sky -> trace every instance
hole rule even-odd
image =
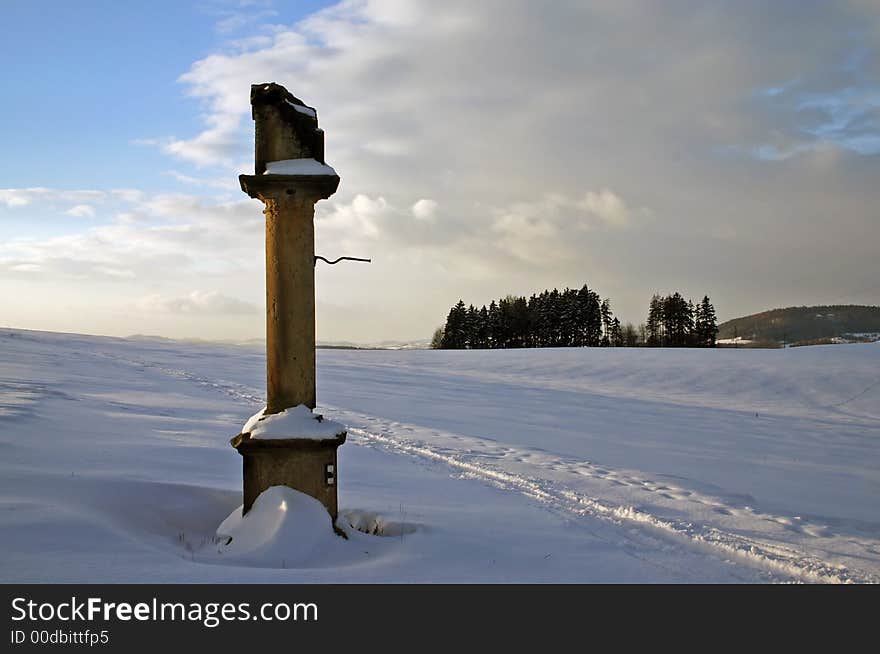
[[[327,257],[371,257],[374,263],[316,267],[318,340],[359,342],[428,339],[458,298],[479,306],[495,298],[587,284],[601,294],[623,322],[643,323],[651,294],[678,291],[696,300],[708,293],[721,320],[782,306],[841,303],[880,304],[880,189],[880,1],[749,0],[483,1],[358,0],[335,3],[244,0],[132,3],[5,0],[0,9],[0,326],[123,336],[133,334],[241,340],[264,336],[264,227],[261,203],[242,194],[236,176],[253,171],[253,130],[248,97],[250,84],[275,80],[316,109],[326,136],[326,159],[342,177],[338,193],[316,206],[316,252]]]

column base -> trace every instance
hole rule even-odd
[[[337,448],[345,442],[346,435],[345,431],[332,439],[288,438],[254,439],[247,433],[239,434],[231,440],[231,445],[243,456],[243,514],[247,513],[258,496],[271,486],[284,485],[314,497],[326,507],[334,523],[338,515],[337,490]]]

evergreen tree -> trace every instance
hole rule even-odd
[[[578,338],[577,291],[567,287],[562,294],[561,299],[561,304],[562,344],[566,347],[576,346]]]
[[[501,332],[501,316],[498,304],[492,299],[488,309],[488,339],[490,348],[498,348],[503,346],[500,344]]]
[[[645,325],[646,331],[646,344],[650,347],[659,347],[663,345],[664,304],[659,294],[654,294],[650,302],[647,320]]]
[[[566,343],[565,302],[564,293],[555,289],[551,292],[552,318],[552,343],[553,347],[563,347]]]
[[[514,297],[511,303],[510,316],[511,314],[511,341],[514,347],[525,347],[528,340],[529,322],[528,305],[525,297]]]
[[[477,318],[478,324],[476,332],[476,348],[485,349],[489,347],[489,316],[487,307],[483,305],[477,314]]]
[[[465,323],[466,340],[465,344],[468,349],[476,349],[478,346],[479,314],[472,303],[467,309]]]
[[[621,347],[623,344],[623,335],[620,320],[616,317],[614,317],[611,322],[610,335],[610,344],[614,347]]]
[[[703,347],[715,347],[718,330],[715,310],[706,294],[700,304],[700,310],[702,322],[702,331],[701,335]]]
[[[537,297],[534,293],[527,301],[527,314],[528,318],[527,339],[526,347],[539,347],[537,339],[539,317],[537,310]]]
[[[675,292],[662,300],[663,308],[663,324],[665,335],[663,345],[675,347],[686,347],[693,329],[693,305],[684,300],[680,293]]]
[[[692,300],[688,300],[686,307],[684,329],[683,344],[689,347],[693,347],[697,345],[695,341],[695,307]]]
[[[600,303],[600,315],[603,335],[601,340],[601,344],[604,348],[610,345],[611,313],[610,302],[607,298]]]
[[[499,301],[499,347],[503,348],[514,347],[513,340],[513,309],[512,311],[513,296],[509,295]]]
[[[598,346],[601,341],[602,324],[601,319],[600,303],[598,294],[588,288],[585,284],[578,293],[577,303],[578,305],[578,322],[582,346]]]
[[[441,344],[442,349],[462,349],[466,346],[467,338],[467,310],[462,300],[458,300],[460,301],[451,309],[447,319]]]
[[[706,328],[702,303],[695,305],[694,312],[694,326],[692,339],[694,347],[704,347],[706,342]]]

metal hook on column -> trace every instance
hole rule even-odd
[[[335,265],[341,261],[350,261],[365,262],[370,263],[372,259],[366,258],[362,258],[343,256],[331,261],[324,257],[319,255],[314,255],[314,263],[315,265],[319,259],[331,265]]]

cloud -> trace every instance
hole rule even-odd
[[[114,189],[110,192],[113,196],[125,202],[134,203],[139,201],[144,196],[143,192],[137,189]]]
[[[494,223],[493,229],[500,234],[497,243],[501,249],[524,261],[539,264],[558,265],[559,260],[570,256],[570,250],[560,236],[559,230],[553,222],[543,218],[518,212],[503,213]]]
[[[863,56],[853,58],[850,54],[850,60],[842,68],[837,60],[827,62],[823,70],[816,71],[811,75],[760,90],[757,96],[760,109],[780,121],[764,135],[763,141],[744,150],[763,160],[778,161],[834,147],[864,155],[880,154],[880,82],[874,77],[865,77]],[[865,51],[855,50],[860,55]]]
[[[24,189],[0,189],[0,201],[10,208],[27,206],[33,202],[34,198],[47,193],[49,189],[37,188],[28,188]]]
[[[620,197],[606,188],[598,192],[588,191],[583,199],[577,206],[581,207],[587,212],[598,218],[603,223],[610,226],[622,227],[630,224],[630,211]]]
[[[72,207],[65,212],[67,214],[76,217],[95,217],[95,212],[92,206],[85,204],[79,204]]]
[[[259,307],[248,302],[224,295],[217,291],[201,291],[195,290],[182,297],[170,297],[154,294],[141,298],[137,303],[138,310],[149,313],[217,315],[255,314],[260,312]]]
[[[235,191],[239,190],[239,184],[237,179],[232,175],[212,177],[198,177],[181,173],[175,170],[170,170],[164,173],[182,184],[197,188],[218,189],[228,191]]]
[[[22,201],[31,209],[40,209],[61,201],[70,202],[83,198],[102,200],[106,213],[115,216],[80,231],[47,238],[17,238],[0,243],[0,269],[20,277],[51,279],[110,281],[123,279],[154,280],[173,280],[183,276],[226,271],[256,270],[262,263],[263,241],[263,217],[256,202],[251,200],[217,201],[189,194],[147,193],[132,189],[115,191],[109,194],[95,191],[64,191],[42,187],[38,189],[7,189],[6,198],[12,201],[13,210],[21,211]],[[74,204],[66,213],[81,217],[95,217],[95,212],[90,205]]]
[[[434,216],[438,205],[436,201],[429,199],[420,199],[412,205],[411,211],[415,218],[421,220],[431,220]]]
[[[201,167],[208,166],[228,166],[237,157],[249,150],[240,137],[240,116],[220,113],[207,118],[211,127],[192,139],[182,139],[172,138],[162,143],[161,147],[164,152]]]
[[[557,267],[562,260],[575,258],[585,245],[584,232],[600,227],[621,228],[630,224],[630,211],[622,199],[607,188],[597,192],[589,191],[580,199],[573,199],[561,194],[549,194],[536,201],[514,203],[506,207],[492,209],[495,216],[491,229],[499,235],[496,243],[502,250],[522,260],[543,267]]]
[[[372,246],[370,244],[380,234],[380,224],[388,216],[396,212],[383,197],[372,198],[363,194],[358,194],[348,203],[336,202],[321,208],[316,217],[317,247],[323,252],[331,248],[335,257],[337,252],[348,255]]]
[[[66,204],[75,204],[87,202],[102,202],[106,199],[107,193],[99,190],[69,190],[53,189],[42,187],[31,187],[29,188],[14,188],[0,189],[0,203],[4,204],[9,208],[16,208],[25,207],[37,202],[45,206],[54,206]]]
[[[217,19],[214,28],[220,34],[227,35],[252,25],[266,18],[277,16],[278,12],[271,8],[272,0],[209,0],[198,5],[201,11]]]

